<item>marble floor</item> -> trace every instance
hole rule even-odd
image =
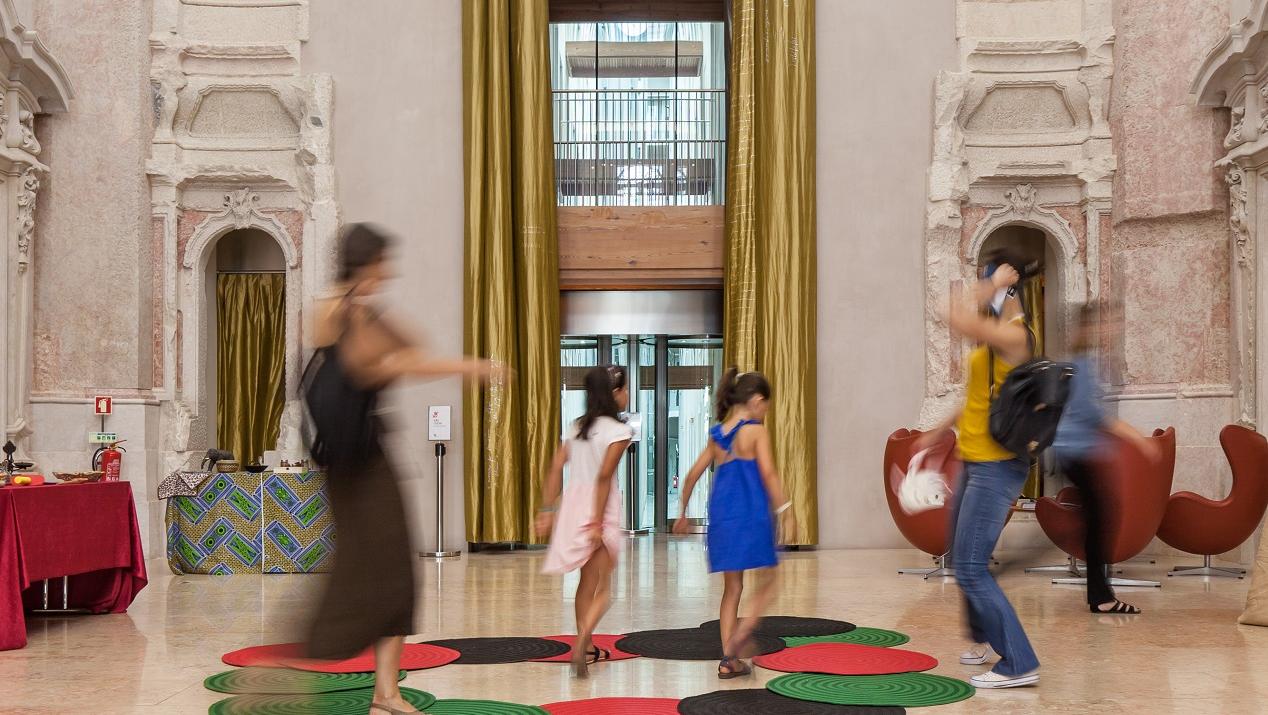
[[[1004,553],[1002,579],[1044,664],[1038,687],[981,693],[967,702],[926,710],[930,713],[1221,713],[1268,713],[1268,629],[1236,625],[1248,587],[1240,580],[1165,579],[1171,561],[1128,566],[1130,576],[1162,578],[1163,589],[1123,589],[1121,595],[1147,612],[1138,618],[1100,617],[1086,612],[1080,588],[1053,586],[1045,576],[1024,574],[1021,567],[1054,560],[1055,553]],[[294,638],[320,576],[172,576],[160,561],[151,563],[151,582],[126,615],[41,618],[30,622],[28,648],[0,653],[0,713],[202,713],[221,696],[202,689],[203,677],[223,670],[219,656],[230,649]],[[962,679],[980,670],[956,663],[962,645],[955,581],[928,581],[895,573],[896,567],[922,565],[928,559],[912,551],[824,551],[788,554],[774,613],[833,617],[868,626],[901,630],[913,636],[908,647],[940,658],[936,673]],[[542,551],[467,555],[442,564],[420,559],[421,640],[442,637],[555,634],[571,630],[573,580],[539,575]],[[682,697],[723,688],[757,687],[776,675],[757,668],[754,677],[723,682],[715,679],[715,663],[638,659],[596,665],[587,680],[573,680],[563,665],[450,666],[410,674],[404,684],[447,697],[482,698],[539,704],[560,700],[617,695]],[[714,616],[721,585],[706,574],[701,538],[635,537],[618,571],[617,599],[601,630],[608,632],[693,626]]]

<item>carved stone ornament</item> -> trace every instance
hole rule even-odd
[[[1244,170],[1236,164],[1230,164],[1228,172],[1225,179],[1229,186],[1230,196],[1230,210],[1229,219],[1235,243],[1237,262],[1239,266],[1248,267],[1253,257],[1253,247],[1250,242],[1250,232],[1248,222],[1248,211],[1247,207],[1248,199],[1247,191],[1244,181]]]
[[[1238,381],[1239,423],[1254,429],[1257,421],[1256,366],[1257,362],[1256,339],[1256,293],[1255,248],[1252,240],[1248,212],[1248,191],[1244,169],[1230,162],[1225,179],[1229,186],[1229,219],[1237,270],[1235,277],[1235,305],[1239,307],[1235,316],[1235,327],[1239,344],[1240,359]]]
[[[1223,144],[1225,149],[1230,149],[1240,144],[1244,143],[1242,133],[1246,110],[1244,106],[1231,108],[1231,119],[1232,123],[1228,134],[1225,139]]]
[[[41,146],[35,135],[33,124],[34,116],[32,112],[22,109],[19,113],[19,119],[21,130],[21,148],[33,155],[38,155],[41,150]]]
[[[258,213],[257,208],[260,199],[259,195],[254,193],[248,186],[225,194],[222,205],[226,211],[223,215],[232,216],[235,228],[242,229],[251,225],[253,217]]]
[[[1022,184],[1011,190],[1006,191],[1004,195],[1009,202],[1014,213],[1023,218],[1029,216],[1034,208],[1036,200],[1036,192],[1032,184]]]
[[[36,203],[37,193],[40,187],[40,181],[33,168],[29,167],[21,174],[19,192],[17,198],[18,214],[17,218],[18,228],[18,273],[24,273],[29,267],[31,244],[35,225],[34,212]]]

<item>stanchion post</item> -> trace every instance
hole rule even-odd
[[[446,446],[444,442],[435,442],[435,449],[437,476],[436,519],[436,550],[419,552],[421,556],[426,557],[440,559],[460,556],[461,552],[444,550],[444,460],[446,453]]]

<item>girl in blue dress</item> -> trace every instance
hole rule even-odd
[[[749,656],[748,641],[774,596],[776,556],[776,523],[781,521],[786,534],[796,529],[793,515],[773,459],[769,433],[762,421],[769,407],[771,391],[767,379],[757,372],[740,373],[733,367],[725,373],[717,390],[717,424],[710,429],[710,441],[686,476],[679,517],[674,526],[674,533],[688,533],[686,511],[695,484],[710,465],[716,466],[708,507],[709,520],[707,542],[710,572],[723,572],[724,589],[719,613],[723,656],[718,668],[718,678],[729,679],[751,673],[751,667],[741,658]],[[747,618],[738,617],[746,570],[756,570],[757,589],[750,599]]]

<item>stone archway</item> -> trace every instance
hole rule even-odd
[[[961,378],[956,368],[960,342],[953,338],[937,312],[949,301],[952,291],[959,290],[975,279],[978,263],[988,239],[1002,229],[1012,226],[1026,227],[1042,232],[1052,253],[1049,267],[1055,280],[1049,317],[1056,329],[1069,323],[1071,307],[1095,297],[1098,271],[1098,250],[1090,226],[1093,216],[1099,224],[1100,208],[1077,208],[1061,198],[1057,190],[1052,192],[1058,200],[1048,205],[1041,204],[1038,187],[1024,182],[1005,189],[980,188],[978,194],[998,191],[990,204],[958,203],[953,219],[940,220],[928,227],[926,261],[927,318],[926,323],[926,393],[920,419],[922,425],[932,424],[946,416],[959,401],[962,388]],[[1071,220],[1086,221],[1088,225],[1074,226]]]
[[[204,282],[207,269],[220,239],[235,230],[256,229],[269,236],[280,248],[285,263],[286,339],[285,376],[286,407],[282,419],[278,448],[294,446],[298,416],[296,397],[298,391],[303,291],[300,255],[296,242],[284,224],[275,217],[258,210],[259,196],[248,187],[225,193],[222,211],[208,216],[196,227],[185,246],[179,268],[180,310],[180,331],[184,337],[180,343],[181,402],[186,414],[204,423],[212,412],[206,408],[208,364],[206,341],[213,307],[208,304]],[[180,451],[204,449],[208,445],[197,444],[197,435],[205,429],[185,433]]]

